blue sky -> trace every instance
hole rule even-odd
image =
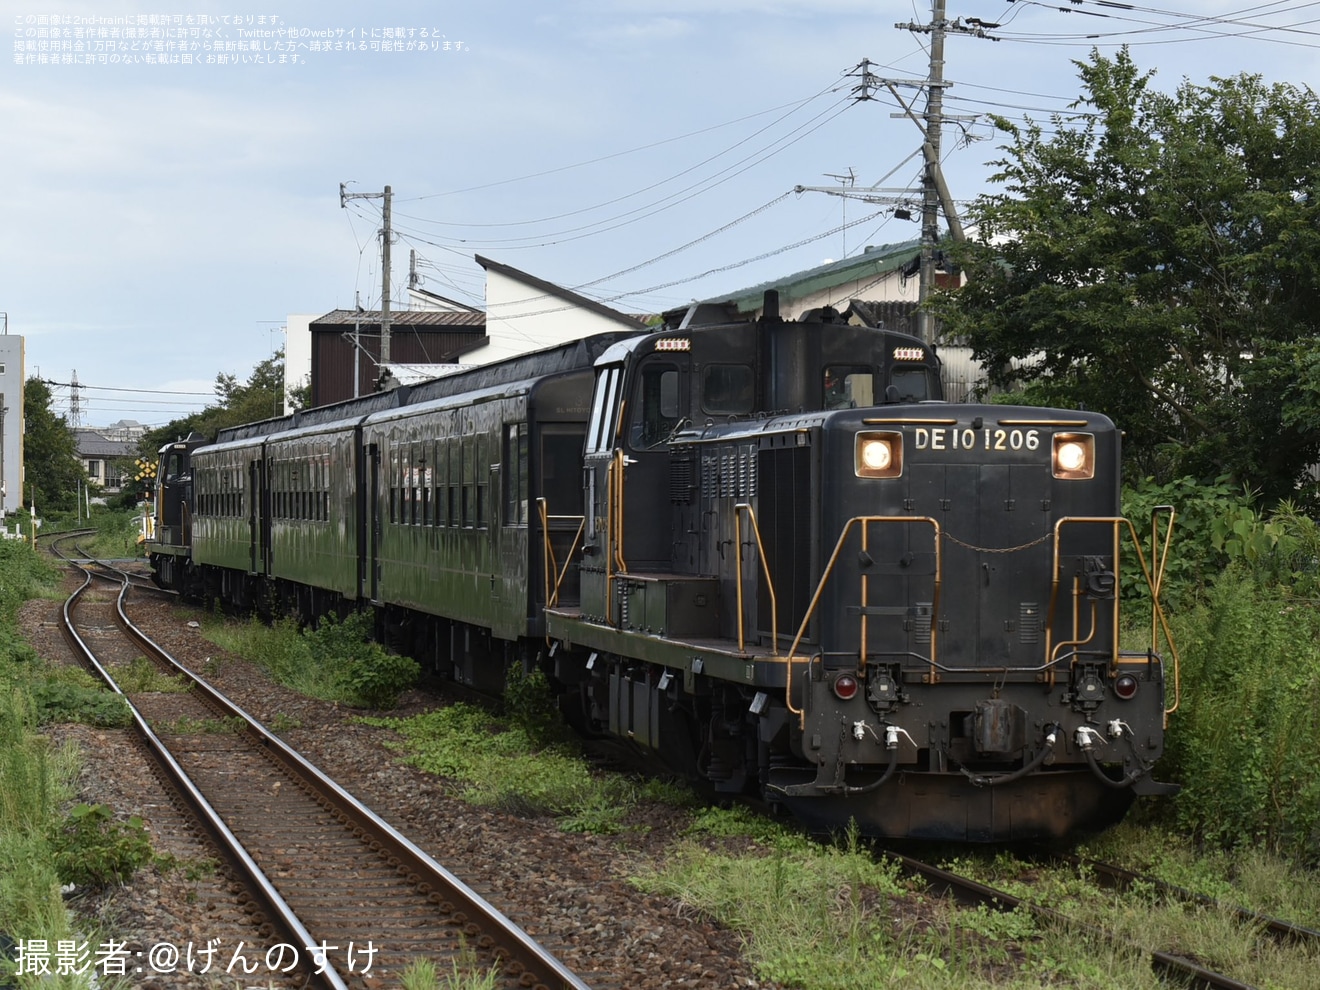
[[[884,91],[868,103],[849,100],[854,68],[866,57],[883,78],[924,79],[927,37],[894,26],[930,21],[930,2],[742,0],[429,3],[403,2],[165,3],[0,1],[0,25],[8,37],[0,70],[0,173],[7,199],[0,227],[0,309],[27,343],[28,372],[61,383],[81,381],[85,426],[132,418],[155,426],[207,403],[219,372],[244,377],[280,343],[285,315],[379,303],[378,199],[339,204],[339,183],[354,192],[394,191],[393,283],[404,285],[413,249],[427,289],[480,305],[483,282],[475,252],[580,290],[629,312],[650,312],[790,273],[863,248],[915,238],[919,228],[882,207],[792,189],[796,185],[836,185],[851,170],[858,186],[917,184],[919,134]],[[1048,119],[1079,92],[1073,60],[1129,42],[1139,67],[1157,70],[1157,88],[1243,72],[1320,88],[1320,4],[1151,0],[1151,4],[949,0],[947,16],[1000,24],[999,41],[951,35],[946,42],[947,113],[972,118],[944,130],[945,169],[955,198],[968,201],[987,189],[998,144],[984,115]],[[296,28],[298,49],[281,50]],[[69,389],[56,388],[64,412]]]

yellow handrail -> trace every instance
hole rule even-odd
[[[548,503],[544,497],[538,497],[536,501],[543,534],[543,548],[545,595],[546,606],[552,608],[558,604],[559,592],[585,528],[585,515],[548,515]],[[550,520],[578,521],[579,525],[570,549],[561,568],[556,560],[551,542],[549,524]],[[555,576],[553,586],[551,584],[551,575]]]
[[[1155,648],[1158,638],[1158,631],[1162,629],[1174,662],[1174,703],[1163,711],[1166,717],[1177,709],[1180,703],[1180,658],[1167,621],[1159,602],[1159,592],[1167,559],[1175,513],[1171,506],[1159,506],[1152,514],[1151,565],[1148,564],[1135,528],[1126,517],[1063,517],[1055,525],[1054,573],[1052,584],[1050,605],[1046,619],[1046,659],[1052,668],[1055,658],[1051,642],[1053,613],[1056,606],[1060,572],[1060,534],[1064,525],[1101,523],[1112,525],[1114,534],[1113,546],[1115,578],[1117,582],[1120,571],[1119,551],[1121,526],[1126,526],[1144,579],[1151,594],[1152,607],[1151,650]],[[1122,589],[1115,587],[1113,649],[1110,665],[1116,665],[1118,661],[1119,598]],[[1166,509],[1170,517],[1163,549],[1159,548],[1153,516]],[[1077,636],[1077,620],[1074,624],[1074,636]],[[1154,575],[1151,567],[1157,564]]]
[[[737,574],[737,604],[739,653],[744,652],[745,647],[744,636],[741,522],[741,513],[745,511],[750,517],[771,604],[772,645],[774,658],[778,659],[777,600],[772,577],[770,573],[754,509],[750,504],[740,503],[734,505],[735,537],[735,547]]]

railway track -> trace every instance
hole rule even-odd
[[[189,685],[186,692],[145,691],[128,694],[136,729],[246,890],[244,908],[267,944],[244,961],[253,975],[274,957],[279,963],[259,975],[275,978],[296,973],[312,986],[368,989],[393,983],[412,958],[427,957],[445,973],[458,966],[495,974],[502,988],[586,988],[586,984],[486,901],[204,681],[177,663],[129,620],[123,602],[132,582],[119,570],[115,603],[93,601],[87,593],[96,580],[112,580],[103,568],[78,563],[86,578],[65,604],[65,633],[76,652],[118,692],[115,677],[146,655],[164,677]]]
[[[1207,908],[1235,916],[1240,923],[1282,944],[1307,945],[1320,948],[1320,931],[1273,917],[1235,905],[1228,905],[1207,896],[1151,876],[1135,872],[1119,866],[1088,858],[1068,855],[1058,858],[1058,862],[1094,877],[1101,886],[1125,891],[1141,885],[1155,890],[1166,900]]]
[[[931,893],[951,898],[964,905],[982,905],[998,911],[1020,911],[1031,916],[1042,927],[1075,933],[1115,947],[1132,949],[1145,954],[1153,970],[1173,985],[1202,990],[1255,990],[1254,986],[1177,954],[1136,944],[1117,934],[1086,923],[1047,906],[891,850],[880,850],[877,854],[898,863],[903,873],[920,879]],[[1203,907],[1235,916],[1245,929],[1284,943],[1320,947],[1320,932],[1236,907],[1223,905],[1213,899],[1122,868],[1092,860],[1067,856],[1053,858],[1051,863],[1086,872],[1102,886],[1126,890],[1142,883],[1159,890],[1166,899]]]

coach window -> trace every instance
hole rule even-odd
[[[752,366],[739,364],[712,364],[706,366],[702,374],[702,386],[701,407],[703,412],[719,415],[743,415],[753,411],[755,400],[755,381]]]
[[[504,526],[526,526],[528,519],[528,492],[529,470],[528,464],[529,442],[527,423],[506,424],[503,456],[504,510]]]
[[[461,497],[461,527],[466,528],[473,528],[475,523],[475,447],[473,438],[464,438],[461,443],[462,478]]]
[[[422,512],[422,524],[428,527],[432,525],[434,520],[432,498],[434,486],[434,448],[423,452],[423,467],[421,480]]]
[[[833,365],[825,367],[823,380],[824,400],[824,409],[836,409],[866,407],[874,404],[874,379],[871,369],[867,367]]]
[[[677,367],[668,363],[651,362],[642,367],[636,390],[633,419],[630,436],[630,444],[635,449],[645,449],[665,442],[680,424],[679,375]]]
[[[459,440],[451,438],[448,442],[448,487],[446,504],[447,526],[453,528],[459,526],[459,509],[461,485],[461,449]]]

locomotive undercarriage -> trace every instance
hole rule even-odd
[[[376,607],[377,637],[393,650],[410,655],[439,676],[486,694],[499,694],[510,667],[543,668],[560,697],[560,708],[578,731],[623,739],[655,766],[692,781],[710,793],[762,795],[813,828],[828,829],[852,819],[865,835],[983,842],[1061,836],[1079,827],[1099,828],[1121,819],[1136,794],[1163,792],[1146,773],[1159,755],[1160,735],[1150,713],[1162,711],[1162,681],[1157,656],[1127,657],[1138,678],[1145,716],[1129,712],[1111,697],[1112,674],[1105,664],[1078,664],[1055,684],[1009,681],[991,674],[931,685],[895,666],[872,665],[853,699],[836,698],[833,682],[845,671],[818,666],[794,681],[807,690],[790,712],[781,689],[762,689],[686,669],[543,640],[504,641],[482,628],[396,606]],[[263,613],[284,612],[308,621],[350,610],[343,597],[218,568],[205,568],[197,582],[205,599],[229,601]]]

